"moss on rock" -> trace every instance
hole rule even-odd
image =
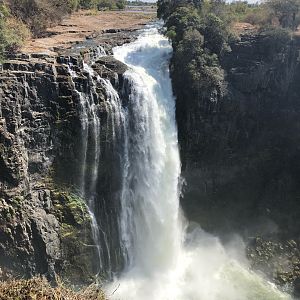
[[[53,210],[52,212],[60,222],[60,235],[62,251],[62,262],[58,269],[59,272],[63,279],[72,282],[72,284],[86,284],[94,281],[96,272],[93,265],[94,258],[96,254],[93,240],[91,232],[91,218],[87,206],[81,197],[67,190],[60,190],[56,189],[50,192],[53,205]]]

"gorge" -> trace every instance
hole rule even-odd
[[[237,221],[242,210],[254,216],[258,210],[248,208],[249,200],[244,203],[237,197],[236,204],[219,205],[232,194],[217,189],[229,180],[235,165],[221,165],[224,138],[234,136],[235,129],[245,132],[254,130],[250,125],[266,116],[265,103],[248,104],[246,100],[270,99],[270,92],[276,100],[274,87],[280,82],[290,87],[288,106],[277,100],[272,109],[282,108],[278,117],[282,121],[282,114],[290,115],[289,105],[293,106],[294,120],[297,116],[296,99],[299,94],[296,82],[299,77],[298,62],[299,47],[296,42],[290,45],[288,52],[267,61],[267,55],[259,46],[261,37],[245,37],[232,45],[232,50],[221,63],[228,74],[229,91],[237,98],[226,96],[224,101],[202,103],[198,106],[188,106],[189,90],[179,85],[169,65],[173,50],[169,41],[161,32],[162,23],[153,23],[139,31],[137,37],[110,45],[90,47],[88,52],[56,56],[42,54],[17,54],[4,63],[0,78],[1,93],[0,134],[0,266],[4,277],[44,275],[54,282],[56,273],[77,285],[105,279],[109,282],[103,287],[111,299],[170,299],[174,300],[197,299],[209,300],[278,299],[292,299],[289,295],[279,290],[262,275],[249,270],[250,266],[245,254],[244,237],[258,232],[245,233],[250,217],[244,218],[243,229]],[[281,217],[272,211],[271,217],[281,228],[293,207]],[[241,108],[255,113],[246,119],[239,115]],[[220,149],[209,141],[210,133],[220,142]],[[252,68],[251,60],[255,62],[258,56],[265,63]],[[238,55],[250,64],[242,69]],[[237,120],[236,128],[231,122],[231,115]],[[286,132],[293,126],[287,120]],[[184,214],[180,208],[180,196],[183,204]],[[262,210],[269,208],[261,202]],[[275,121],[266,126],[274,127]],[[237,145],[232,137],[232,146]],[[184,170],[181,176],[181,162]]]

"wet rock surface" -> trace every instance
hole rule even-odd
[[[251,266],[254,270],[259,271],[268,276],[268,278],[272,278],[277,285],[289,290],[292,288],[294,295],[298,297],[300,296],[299,282],[300,274],[300,253],[299,240],[279,240],[275,238],[258,237],[251,240],[250,241],[247,248],[247,256],[251,264]]]

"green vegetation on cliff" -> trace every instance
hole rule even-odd
[[[238,21],[248,21],[259,26],[260,32],[270,37],[270,46],[275,53],[281,50],[279,48],[286,44],[290,37],[289,30],[294,30],[298,27],[300,20],[300,16],[299,12],[300,4],[300,0],[269,0],[260,5],[251,5],[246,2],[234,2],[229,4],[224,1],[210,0],[197,0],[192,1],[188,0],[175,1],[171,0],[158,0],[158,17],[165,20],[167,29],[167,35],[172,42],[174,50],[174,58],[172,62],[173,68],[173,80],[180,81],[180,77],[187,78],[183,84],[190,88],[192,87],[195,95],[209,97],[213,100],[224,93],[224,75],[219,63],[219,59],[226,51],[230,51],[229,45],[231,41],[237,38],[231,31],[233,22]],[[255,19],[251,20],[251,15],[260,16],[260,20]]]
[[[223,95],[226,89],[224,81],[224,73],[219,62],[219,57],[228,47],[227,43],[230,35],[226,21],[222,16],[216,12],[216,6],[212,4],[208,5],[203,2],[199,1],[190,2],[186,1],[177,2],[161,0],[158,3],[158,17],[163,18],[166,23],[167,31],[166,33],[172,42],[174,53],[171,66],[171,73],[174,86],[181,87],[176,90],[183,94],[182,98],[185,98],[193,106],[201,105],[203,99],[209,99],[213,102]],[[177,109],[183,109],[183,107],[177,107]]]

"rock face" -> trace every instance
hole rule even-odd
[[[299,179],[300,175],[300,133],[299,129],[300,123],[300,70],[299,57],[300,43],[296,38],[279,50],[274,46],[266,35],[243,35],[240,40],[231,44],[231,52],[226,53],[220,60],[226,75],[227,93],[224,97],[215,101],[208,99],[199,100],[196,105],[191,105],[193,97],[188,90],[183,98],[178,86],[173,87],[177,96],[177,118],[183,168],[183,176],[186,181],[183,194],[182,203],[188,217],[200,223],[204,229],[219,233],[238,232],[247,238],[258,235],[268,236],[273,235],[283,239],[299,237],[300,221],[299,201],[300,193]]]
[[[108,98],[104,87],[100,82],[91,90],[90,75],[84,70],[81,56],[68,56],[52,57],[45,55],[20,55],[10,58],[3,66],[0,76],[0,261],[1,275],[18,274],[29,277],[36,274],[45,274],[52,280],[56,272],[76,283],[88,282],[99,270],[92,262],[98,257],[91,230],[91,219],[86,205],[79,190],[82,154],[81,144],[82,138],[82,106],[80,94],[93,95],[97,114],[101,122],[100,138],[102,151],[101,161],[105,161],[105,153],[109,153],[110,138],[108,121],[110,112],[106,105]],[[118,89],[118,82],[126,68],[111,58],[109,61],[100,60],[92,66],[97,72],[101,70],[101,76],[110,79]],[[104,172],[111,167],[109,159],[98,180],[103,180],[102,189],[98,191],[102,199],[102,206],[114,206],[109,196],[111,192],[110,173]]]
[[[227,95],[217,101],[204,100],[195,107],[189,107],[189,99],[176,99],[180,106],[185,101],[184,109],[177,111],[177,117],[183,167],[183,174],[187,182],[183,203],[188,213],[193,218],[200,219],[202,225],[208,229],[221,231],[238,230],[242,232],[251,228],[252,233],[263,230],[270,232],[278,230],[283,233],[294,235],[299,231],[299,212],[296,205],[300,194],[298,179],[300,174],[299,157],[299,131],[300,87],[298,83],[300,76],[299,53],[300,46],[296,40],[292,41],[279,53],[272,53],[268,44],[268,39],[262,35],[255,36],[242,36],[240,41],[231,45],[232,51],[224,55],[221,62],[226,73]]]

